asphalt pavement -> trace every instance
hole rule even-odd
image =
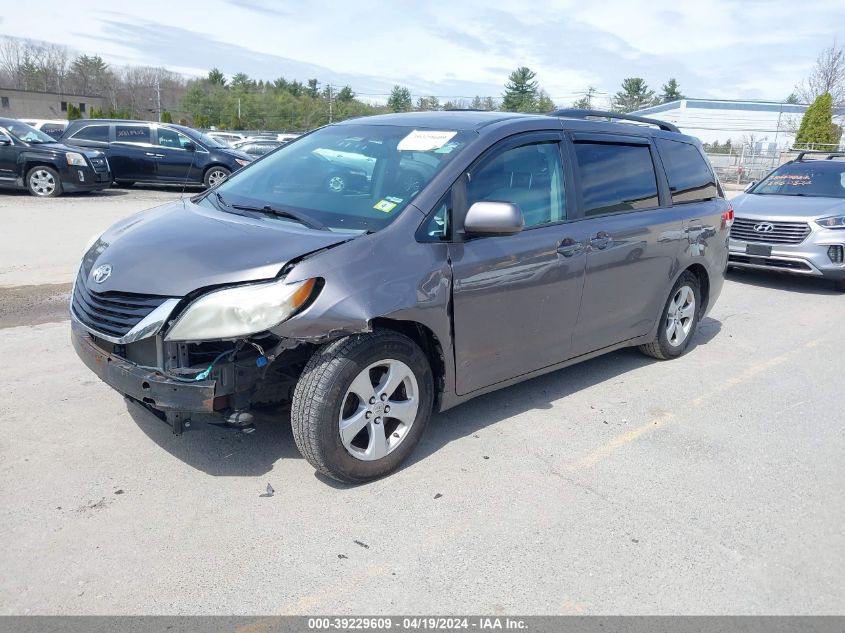
[[[179,195],[178,191],[142,190],[52,201],[0,196],[3,247],[0,256],[0,347],[0,614],[812,614],[845,613],[845,442],[842,388],[845,346],[841,323],[845,297],[823,282],[747,272],[731,274],[717,305],[700,326],[689,354],[675,361],[657,362],[631,350],[620,351],[477,399],[434,418],[411,460],[399,472],[372,484],[350,487],[320,478],[297,453],[284,412],[262,417],[253,432],[198,428],[176,438],[165,424],[102,384],[73,354],[65,311],[54,307],[73,276],[86,239],[120,217]]]

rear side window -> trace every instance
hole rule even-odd
[[[149,144],[151,141],[150,126],[139,126],[115,125],[116,135],[116,141],[127,143],[145,143]]]
[[[73,134],[72,138],[76,139],[103,142],[109,142],[109,125],[90,125],[85,127]]]
[[[656,143],[667,175],[673,204],[677,204],[701,201],[711,199],[719,195],[714,175],[707,164],[704,158],[696,147],[690,144],[671,140],[657,139]]]
[[[597,215],[649,208],[658,206],[658,197],[656,176],[649,146],[606,143],[579,142],[574,145],[580,175],[584,212],[587,217]]]

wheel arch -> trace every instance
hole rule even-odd
[[[706,312],[709,304],[710,294],[710,278],[706,268],[701,263],[693,263],[679,273],[678,278],[684,271],[688,271],[696,276],[699,282],[699,286],[701,295],[701,304],[700,312],[703,316]]]
[[[417,322],[378,317],[370,321],[371,329],[388,329],[404,335],[414,341],[425,353],[432,371],[434,382],[434,411],[438,411],[441,404],[445,386],[446,374],[446,359],[443,347],[438,338],[432,330],[426,326]]]

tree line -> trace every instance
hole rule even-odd
[[[98,55],[71,54],[66,47],[0,36],[0,87],[104,97],[109,105],[102,109],[92,108],[88,115],[95,118],[136,118],[178,122],[204,128],[270,129],[300,131],[347,118],[389,112],[465,109],[544,113],[560,107],[539,84],[536,73],[523,65],[509,74],[501,95],[441,101],[437,96],[418,96],[415,101],[409,87],[394,85],[384,104],[362,100],[349,85],[333,86],[313,78],[303,81],[281,77],[274,80],[255,79],[244,73],[238,73],[228,78],[215,67],[203,78],[188,78],[160,67],[134,66],[115,67],[108,64]],[[670,77],[656,93],[642,77],[627,77],[612,96],[600,98],[596,87],[588,86],[572,107],[586,109],[607,109],[624,113],[685,98],[677,81]],[[796,86],[787,101],[809,103],[826,94],[830,94],[832,106],[845,105],[845,50],[836,44],[823,50],[810,74]],[[801,142],[820,142],[806,138],[837,138],[837,127],[825,124],[828,107],[822,103],[820,119],[810,117]],[[76,118],[83,115],[68,103],[68,118]]]

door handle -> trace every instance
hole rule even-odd
[[[557,248],[557,252],[566,257],[571,257],[584,251],[584,244],[571,238],[566,238],[560,242]]]
[[[589,243],[592,248],[601,250],[607,247],[611,240],[610,235],[604,231],[599,231],[598,233],[591,237]]]

